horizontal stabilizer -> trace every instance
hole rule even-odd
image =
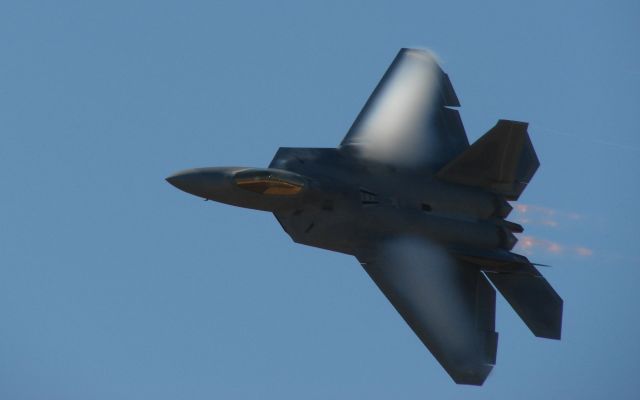
[[[561,335],[563,305],[563,301],[551,286],[533,265],[518,265],[516,271],[501,273],[485,271],[486,275],[534,334],[539,337],[554,339],[560,339]]]
[[[527,132],[527,123],[505,120],[500,120],[495,126],[463,152],[443,167],[436,175],[439,179],[465,185],[479,187],[500,195],[504,196],[509,200],[516,200],[520,195],[535,173],[539,166],[539,162]]]

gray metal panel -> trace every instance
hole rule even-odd
[[[439,135],[444,148],[449,149],[447,151],[449,159],[456,157],[469,147],[469,143],[464,126],[460,117],[459,111],[451,108],[444,107],[440,111],[438,120],[436,124],[438,128],[436,131]]]
[[[518,265],[517,270],[512,273],[501,273],[485,272],[487,276],[525,323],[536,336],[553,339],[561,339],[563,301],[537,269],[531,265]]]
[[[440,179],[465,185],[476,186],[504,196],[511,201],[517,199],[533,176],[539,166],[539,162],[527,132],[527,123],[505,120],[500,120],[496,125],[465,151],[442,168],[436,175]]]
[[[444,103],[445,106],[456,107],[460,107],[460,103],[449,77],[446,73],[442,72],[443,76],[442,90],[445,98]]]
[[[430,244],[420,241],[409,241],[394,250],[366,251],[358,257],[366,271],[407,323],[457,384],[481,385],[489,374],[496,359],[497,335],[494,331],[495,311],[495,292],[476,266],[451,259],[444,254],[433,250]]]

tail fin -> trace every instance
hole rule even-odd
[[[508,200],[516,200],[524,190],[540,165],[536,154],[527,132],[528,123],[506,120],[499,120],[497,124],[463,152],[443,167],[436,175],[439,179],[464,185],[480,187],[503,196]]]

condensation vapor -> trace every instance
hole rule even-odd
[[[395,292],[399,293],[402,301],[409,306],[411,312],[419,321],[420,330],[441,348],[445,348],[453,357],[452,361],[462,365],[476,365],[483,362],[478,351],[477,335],[472,312],[464,301],[466,293],[462,293],[464,285],[460,284],[460,266],[449,256],[447,252],[436,245],[426,242],[422,239],[403,238],[387,243],[382,252],[382,257],[393,266],[387,269],[394,275],[389,281],[393,282]]]
[[[425,130],[432,129],[434,113],[438,108],[441,72],[434,55],[423,51],[409,51],[403,56],[405,57],[385,78],[374,101],[368,107],[360,122],[360,127],[354,138],[354,144],[358,145],[364,157],[378,162],[399,164],[404,166],[411,167],[429,158],[428,151],[437,151],[432,144],[428,142],[430,135],[425,134]]]

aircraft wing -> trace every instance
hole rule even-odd
[[[495,363],[497,344],[497,334],[495,330],[495,292],[478,267],[455,259],[439,248],[421,239],[407,239],[387,243],[375,250],[363,251],[356,256],[368,274],[416,334],[457,384],[482,385]]]
[[[343,140],[340,149],[353,151],[358,157],[390,165],[415,169],[437,170],[469,146],[467,137],[458,111],[448,107],[458,107],[460,104],[447,74],[442,71],[433,54],[423,50],[411,49],[402,49],[398,54],[373,92]]]

